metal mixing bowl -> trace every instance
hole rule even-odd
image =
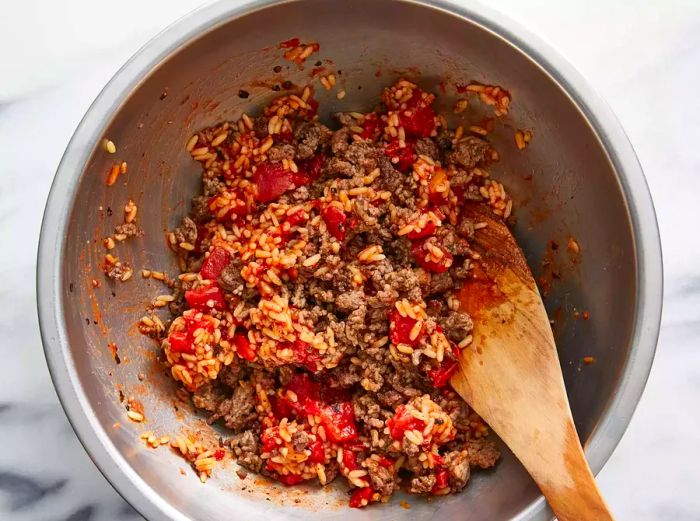
[[[456,97],[454,82],[478,81],[508,87],[514,99],[511,113],[490,137],[503,158],[492,170],[514,196],[517,220],[515,232],[537,276],[544,256],[557,275],[546,298],[556,331],[561,362],[577,427],[594,472],[604,465],[628,424],[650,370],[659,328],[661,300],[661,254],[655,215],[644,177],[630,144],[608,108],[571,67],[535,37],[480,4],[389,0],[303,1],[219,2],[196,11],[155,38],[117,73],[86,114],[63,157],[48,200],[39,247],[38,296],[42,336],[51,372],[64,408],[88,453],[117,490],[148,519],[361,519],[432,518],[474,520],[547,519],[550,515],[534,484],[509,452],[493,472],[477,474],[463,493],[429,502],[410,497],[411,512],[401,509],[398,500],[362,511],[337,506],[347,501],[343,491],[320,491],[313,487],[284,489],[237,478],[231,463],[204,486],[189,471],[186,479],[177,471],[186,464],[171,451],[145,449],[137,436],[145,429],[174,435],[183,423],[196,426],[202,420],[189,410],[173,408],[173,385],[155,361],[156,348],[134,327],[145,305],[164,288],[137,275],[126,283],[108,284],[99,270],[104,253],[101,241],[122,218],[122,208],[130,197],[137,203],[145,237],[118,244],[116,253],[135,266],[177,272],[174,260],[165,247],[164,231],[179,223],[198,184],[199,169],[183,148],[194,130],[257,108],[276,94],[268,86],[280,81],[272,67],[285,64],[275,44],[292,37],[321,42],[320,59],[331,59],[348,94],[342,101],[320,89],[322,117],[336,110],[371,109],[382,87],[402,74],[439,93],[441,79],[447,87],[439,108],[450,112]],[[138,397],[145,405],[148,424],[139,425],[128,422],[118,391]],[[104,183],[113,160],[127,160],[130,172],[111,188]],[[514,128],[533,129],[535,138],[525,152],[515,149]],[[310,65],[303,72],[292,66],[282,75],[299,85],[308,81]],[[565,244],[573,236],[582,248],[581,260],[571,259]],[[100,144],[104,137],[115,141],[117,156],[106,154]],[[117,344],[122,364],[116,365],[107,342]],[[574,310],[591,312],[589,321],[574,318]],[[594,356],[598,363],[583,366],[583,356]],[[247,100],[237,96],[241,87],[252,94]],[[91,286],[92,279],[104,280],[98,289]]]

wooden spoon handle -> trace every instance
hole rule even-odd
[[[593,475],[589,467],[572,423],[570,423],[567,434],[566,446],[563,458],[568,472],[566,477],[552,482],[552,472],[539,463],[528,462],[525,466],[547,499],[559,521],[610,521],[614,519],[596,483]]]
[[[472,278],[463,284],[458,294],[461,308],[472,316],[474,323],[472,344],[462,351],[459,368],[451,380],[452,386],[491,427],[509,447],[531,475],[542,491],[560,521],[607,521],[613,518],[594,480],[576,432],[569,405],[551,327],[537,287],[520,248],[507,227],[482,204],[464,204],[463,216],[486,224],[475,237],[472,245],[481,256],[479,267],[472,271]]]

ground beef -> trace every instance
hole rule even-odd
[[[307,445],[308,445],[310,440],[309,436],[306,432],[300,431],[296,431],[292,436],[292,443],[294,448],[297,452],[301,452],[306,449]]]
[[[218,178],[205,176],[202,181],[203,183],[203,193],[204,197],[208,198],[215,195],[224,190],[226,186],[224,182]]]
[[[412,493],[417,494],[429,493],[434,487],[436,482],[436,478],[434,474],[430,474],[422,476],[411,479],[409,491]]]
[[[357,419],[374,428],[380,429],[384,427],[384,415],[380,406],[370,395],[362,395],[353,401],[353,406],[355,415]]]
[[[454,131],[445,128],[441,128],[438,132],[435,142],[439,149],[445,152],[451,150],[453,145],[454,135]]]
[[[255,134],[258,139],[264,139],[268,134],[268,126],[269,120],[266,116],[261,116],[254,119],[253,128]]]
[[[333,135],[333,132],[325,126],[317,122],[311,122],[300,125],[294,134],[298,141],[297,146],[297,155],[299,159],[309,159],[315,154],[318,148],[323,146],[328,143]]]
[[[335,460],[331,460],[331,462],[326,466],[325,471],[326,479],[326,483],[330,483],[335,480],[339,473],[339,468],[338,464]]]
[[[391,469],[381,465],[377,460],[371,459],[367,459],[367,469],[373,489],[384,496],[388,496],[392,494],[397,485],[393,471],[393,468]]]
[[[352,178],[363,174],[362,168],[356,165],[338,157],[333,157],[326,163],[325,170],[325,175],[329,177],[341,177]]]
[[[190,214],[193,220],[197,223],[202,224],[211,219],[212,215],[209,206],[209,198],[204,196],[199,196],[192,199],[192,210]]]
[[[352,312],[362,306],[366,299],[363,291],[351,291],[350,292],[338,294],[335,300],[335,304],[339,311],[346,313]]]
[[[349,145],[350,136],[351,134],[348,128],[344,127],[333,133],[331,140],[331,150],[333,154],[338,154],[346,151]]]
[[[500,452],[496,446],[494,441],[486,438],[477,438],[475,439],[471,439],[466,442],[466,449],[469,454],[469,462],[472,467],[478,467],[484,469],[493,467],[500,457]]]
[[[114,280],[118,280],[122,281],[126,275],[133,271],[131,265],[127,262],[121,261],[107,267],[105,271],[106,276]]]
[[[143,232],[136,224],[132,222],[133,223],[124,223],[116,226],[114,230],[115,234],[125,235],[127,238],[134,237],[138,237],[143,236]]]
[[[442,245],[444,247],[454,256],[462,256],[470,253],[469,243],[463,238],[458,235],[455,229],[451,225],[446,225],[441,227],[436,231],[435,236]]]
[[[445,465],[449,472],[449,484],[452,492],[456,492],[462,490],[466,485],[470,477],[470,466],[469,453],[466,449],[461,451],[452,451],[445,454],[444,459]]]
[[[474,222],[468,218],[462,217],[460,221],[457,226],[457,231],[459,235],[468,240],[471,240],[474,236],[475,230],[474,226]]]
[[[420,155],[424,155],[429,157],[434,160],[440,160],[440,155],[439,148],[432,139],[428,138],[420,138],[414,145],[414,150],[416,154]]]
[[[254,472],[260,472],[263,461],[260,456],[262,446],[259,441],[259,434],[252,430],[248,430],[239,434],[233,436],[229,441],[229,445],[237,457],[238,464]]]
[[[267,155],[268,159],[273,162],[280,162],[284,159],[293,159],[296,153],[295,149],[292,145],[286,144],[274,146],[268,150]]]
[[[239,386],[239,382],[245,380],[248,376],[249,372],[242,362],[237,361],[237,362],[223,368],[219,374],[218,380],[224,385],[234,389]]]
[[[489,143],[482,139],[473,136],[469,136],[459,141],[454,147],[454,150],[446,156],[448,163],[456,164],[467,168],[471,168],[485,163],[490,156],[491,150]]]
[[[363,171],[368,173],[378,166],[378,159],[381,153],[380,149],[376,145],[360,141],[355,141],[348,146],[343,155],[346,160],[359,167]]]
[[[448,290],[452,289],[455,285],[450,271],[442,273],[434,274],[430,276],[428,284],[424,291],[424,296],[429,296],[441,294]]]
[[[218,408],[222,401],[224,401],[226,397],[222,391],[216,384],[208,383],[197,390],[192,396],[192,400],[195,407],[210,412],[215,412]]]
[[[359,229],[367,230],[373,228],[378,225],[378,218],[382,213],[382,209],[372,204],[367,199],[356,199],[353,206],[354,212],[364,226]]]
[[[243,384],[234,389],[233,395],[229,398],[222,401],[217,408],[216,412],[209,418],[209,423],[222,419],[226,427],[235,431],[240,431],[246,429],[257,420],[257,415],[255,409],[255,399],[253,387],[249,384]]]
[[[240,273],[241,267],[241,262],[234,258],[221,272],[217,280],[220,287],[226,291],[238,294],[244,285],[244,281]]]
[[[445,331],[446,335],[454,342],[459,342],[469,334],[473,328],[473,323],[470,316],[466,313],[461,311],[451,311],[444,317],[439,318],[439,322]]]
[[[406,402],[405,396],[392,388],[388,388],[384,387],[383,389],[376,393],[377,399],[380,404],[384,407],[391,410],[395,410],[398,406]]]
[[[196,223],[189,217],[184,217],[184,218],[180,226],[173,231],[177,244],[184,243],[188,243],[193,245],[196,243],[198,232]]]

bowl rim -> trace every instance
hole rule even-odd
[[[74,133],[60,162],[49,193],[42,221],[37,260],[37,305],[42,342],[52,380],[63,408],[75,432],[91,459],[117,492],[148,520],[188,520],[187,516],[164,500],[137,474],[112,443],[94,415],[77,377],[77,372],[69,351],[62,309],[63,299],[60,286],[63,263],[62,254],[68,217],[77,188],[77,180],[113,114],[130,93],[156,66],[184,44],[220,24],[276,4],[296,2],[300,0],[244,0],[236,3],[220,0],[202,6],[176,21],[151,39],[119,69],[90,106]],[[586,448],[586,456],[595,474],[603,467],[625,432],[646,384],[652,364],[658,339],[662,311],[663,279],[661,244],[654,206],[642,168],[627,136],[610,108],[575,69],[547,43],[501,13],[473,0],[390,0],[439,10],[470,21],[501,38],[531,59],[557,82],[582,112],[597,134],[614,167],[628,205],[638,269],[636,284],[638,297],[630,350],[616,389],[590,436]],[[519,520],[548,519],[552,514],[541,495],[512,519]],[[54,258],[58,261],[45,265],[40,260]]]

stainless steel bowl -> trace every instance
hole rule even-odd
[[[449,112],[455,99],[454,82],[473,80],[506,86],[514,97],[512,112],[491,138],[503,157],[493,170],[516,198],[517,235],[537,275],[544,255],[558,273],[546,300],[555,322],[561,362],[578,431],[594,471],[600,470],[622,435],[645,385],[657,340],[661,303],[661,252],[652,201],[633,150],[612,113],[572,68],[537,38],[479,4],[390,0],[218,2],[196,11],[152,40],[117,73],[87,112],[63,157],[52,187],[43,221],[38,266],[39,315],[46,354],[58,394],[78,436],[99,468],[123,496],[148,519],[347,519],[393,519],[409,515],[415,519],[547,519],[550,515],[537,489],[510,453],[493,472],[477,475],[464,493],[430,502],[410,498],[410,514],[395,501],[360,512],[342,507],[344,491],[283,489],[236,478],[233,465],[219,471],[206,486],[177,472],[184,464],[172,451],[144,449],[137,436],[144,429],[173,434],[184,424],[202,424],[190,410],[173,410],[172,384],[154,360],[155,348],[134,327],[143,307],[163,289],[136,276],[128,283],[91,288],[90,279],[102,280],[99,266],[104,254],[100,241],[119,222],[127,198],[136,200],[145,237],[117,245],[117,255],[135,265],[177,273],[162,232],[176,224],[186,211],[188,198],[198,186],[198,169],[183,148],[193,130],[252,110],[275,95],[268,87],[279,79],[271,69],[282,62],[276,43],[294,36],[321,42],[320,59],[332,59],[348,94],[341,102],[321,89],[322,115],[341,109],[368,109],[377,98],[380,88],[402,74],[414,78],[424,87],[438,91],[441,79],[448,85],[440,106]],[[142,426],[127,421],[118,390],[143,400],[149,422]],[[128,161],[129,174],[113,187],[105,187],[106,173],[115,159]],[[533,129],[535,138],[525,152],[514,149],[514,128]],[[573,236],[582,248],[581,262],[571,262],[565,244]],[[283,75],[298,84],[307,82],[310,65],[304,72],[292,67]],[[117,156],[106,155],[99,144],[105,136],[118,144]],[[107,342],[117,344],[122,363],[116,366]],[[574,310],[591,312],[587,321],[574,318]],[[596,364],[582,366],[583,356],[596,356]],[[248,100],[237,97],[240,87],[252,93]],[[552,239],[562,247],[551,250]]]

